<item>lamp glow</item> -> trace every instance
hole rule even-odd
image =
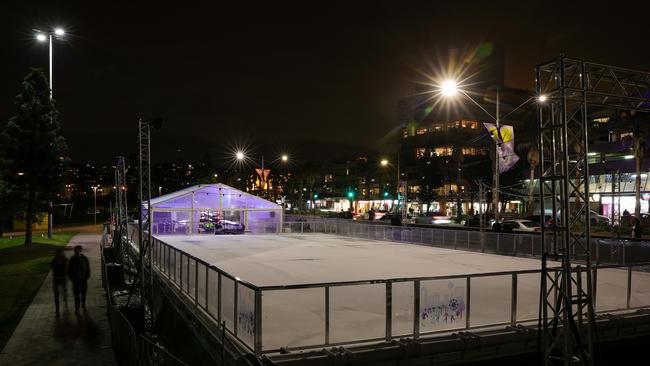
[[[387,166],[389,162],[387,161],[389,160],[383,159],[380,162],[380,164],[383,166]]]
[[[241,161],[242,160],[243,160],[245,156],[243,152],[241,151],[237,151],[235,155],[236,159]]]
[[[54,31],[55,34],[59,36],[61,36],[65,34],[65,31],[61,28],[56,28]]]
[[[41,33],[40,33],[36,35],[36,39],[41,42],[43,42],[47,40],[47,39],[46,35],[45,35]]]
[[[288,157],[286,154],[281,156],[281,160],[282,162],[286,162],[288,161]]]
[[[543,94],[538,96],[538,101],[543,103],[547,101],[547,96]]]
[[[441,92],[444,96],[449,97],[454,96],[458,91],[458,87],[457,83],[453,80],[447,80],[442,83],[440,87],[441,87]]]

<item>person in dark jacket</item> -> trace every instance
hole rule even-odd
[[[75,301],[75,314],[79,314],[79,308],[80,306],[85,309],[86,302],[87,282],[90,277],[90,268],[88,258],[82,254],[81,255],[82,247],[81,246],[74,246],[74,256],[69,260],[68,271],[68,276],[72,282]]]
[[[59,296],[62,292],[65,305],[67,309],[67,292],[66,279],[68,260],[62,248],[58,248],[54,257],[51,263],[52,276],[53,280],[52,284],[54,293],[55,305],[55,311],[56,317],[60,317],[60,305]]]

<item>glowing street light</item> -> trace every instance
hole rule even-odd
[[[285,154],[284,153],[281,157],[281,161],[283,162],[287,162],[288,160],[288,156]]]
[[[388,165],[389,163],[390,162],[386,159],[382,159],[380,162],[381,166],[385,166],[384,167]]]
[[[440,86],[440,90],[443,95],[447,97],[450,97],[456,95],[458,91],[458,85],[456,81],[452,80],[445,80]]]
[[[547,101],[547,96],[543,94],[541,95],[539,95],[537,99],[538,101],[543,103]]]
[[[36,40],[40,42],[45,42],[49,40],[49,75],[50,93],[50,97],[53,98],[53,36],[58,39],[64,36],[65,32],[62,28],[58,27],[52,31],[48,32],[44,32],[36,29]]]
[[[243,151],[237,151],[235,155],[235,156],[237,160],[241,161],[245,159],[245,155]]]

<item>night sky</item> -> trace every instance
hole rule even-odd
[[[491,1],[363,2],[304,2],[292,5],[273,2],[235,6],[213,1],[200,6],[192,2],[50,1],[39,4],[27,1],[6,1],[1,4],[0,20],[3,61],[0,70],[0,126],[14,113],[13,100],[29,67],[47,67],[47,46],[34,41],[32,29],[62,26],[69,32],[65,41],[55,43],[54,93],[73,161],[111,161],[115,155],[136,151],[138,117],[163,117],[166,125],[154,135],[154,161],[176,159],[178,145],[185,159],[199,159],[206,151],[219,161],[235,143],[245,144],[268,156],[287,150],[297,160],[325,159],[361,151],[387,151],[397,135],[397,100],[413,93],[415,83],[426,80],[417,70],[430,70],[450,48],[469,49],[482,42],[492,42],[505,50],[506,85],[523,88],[533,88],[532,67],[564,53],[569,56],[650,71],[650,49],[648,41],[648,9],[618,1],[604,7],[591,2],[519,1],[505,2]]]

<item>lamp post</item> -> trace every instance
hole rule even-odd
[[[267,183],[266,185],[267,178],[265,172],[265,160],[264,155],[261,155],[261,170],[260,179],[261,183],[260,185],[262,190],[265,191],[267,190]],[[253,159],[247,155],[245,151],[241,150],[234,151],[234,158],[238,164],[242,164],[249,160]],[[282,154],[281,156],[271,162],[271,163],[279,161],[285,164],[289,162],[289,156],[286,154]]]
[[[399,195],[400,187],[401,172],[400,169],[400,155],[398,150],[397,155],[396,170],[397,170],[396,193],[397,202],[398,202],[396,209],[396,213],[398,213],[401,199],[400,201],[400,193]],[[383,167],[392,166],[392,165],[389,160],[385,159],[382,159],[379,164]],[[405,202],[405,206],[407,203],[407,189],[405,189],[404,196]]]
[[[40,42],[44,42],[49,40],[49,76],[50,98],[51,100],[53,97],[53,37],[60,39],[66,32],[61,28],[56,28],[50,32],[43,32],[36,29],[36,39]],[[49,202],[48,225],[48,239],[52,239],[53,226],[52,201]]]
[[[93,210],[94,218],[94,224],[95,226],[97,222],[96,219],[97,211],[96,198],[96,194],[98,186],[92,186],[91,188],[93,189],[94,195],[94,212]]]
[[[52,31],[48,32],[43,32],[39,30],[36,30],[36,39],[40,42],[44,42],[48,41],[49,45],[49,76],[50,96],[52,99],[53,95],[53,38],[60,39],[65,35],[65,31],[61,28],[56,28]]]
[[[494,120],[496,129],[494,164],[493,179],[493,211],[495,221],[498,221],[499,215],[499,180],[500,176],[499,169],[499,163],[498,148],[500,144],[499,140],[501,139],[500,120],[500,111],[499,88],[496,89],[496,112],[494,116],[489,112],[475,100],[465,91],[461,88],[455,80],[446,80],[440,84],[438,91],[441,94],[445,97],[453,97],[460,93],[460,94],[473,103]],[[511,114],[532,100],[543,103],[547,101],[547,97],[544,95],[540,95],[530,97],[514,109],[507,114],[504,118]]]

